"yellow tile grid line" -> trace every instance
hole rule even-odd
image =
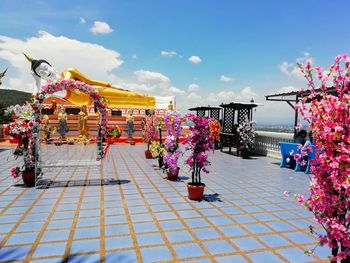
[[[280,254],[276,253],[277,249],[296,247],[303,249],[310,244],[299,245],[283,235],[283,238],[290,242],[292,245],[270,248],[262,241],[256,237],[274,234],[280,235],[286,233],[305,232],[305,229],[290,224],[288,220],[277,214],[273,213],[276,219],[260,221],[254,214],[267,213],[272,213],[261,204],[256,204],[252,202],[247,198],[231,189],[225,184],[220,185],[209,177],[204,178],[210,182],[211,187],[216,185],[232,194],[236,194],[242,200],[263,210],[259,212],[250,213],[242,209],[240,215],[246,215],[254,218],[257,222],[240,223],[232,218],[234,214],[228,214],[222,209],[227,206],[218,206],[211,204],[211,208],[200,208],[196,207],[196,203],[188,200],[175,186],[174,182],[165,180],[170,189],[174,190],[176,194],[166,195],[166,187],[160,187],[154,182],[154,178],[149,176],[142,166],[151,164],[140,158],[131,159],[132,155],[129,150],[122,152],[118,148],[110,152],[106,159],[112,161],[115,178],[119,180],[120,176],[115,159],[120,159],[126,169],[126,173],[135,185],[136,189],[125,192],[122,184],[116,185],[116,190],[119,190],[121,198],[122,206],[126,214],[127,222],[133,242],[134,249],[126,248],[109,250],[110,252],[127,251],[135,251],[139,263],[142,262],[141,249],[163,246],[165,244],[149,245],[138,245],[136,235],[131,217],[131,214],[140,214],[149,213],[152,217],[152,221],[156,224],[158,231],[141,232],[141,235],[152,233],[160,233],[173,258],[172,262],[188,261],[198,259],[209,259],[214,262],[216,257],[234,255],[241,255],[249,262],[253,262],[246,254],[256,252],[269,251],[278,257],[283,261],[288,262]],[[106,191],[102,184],[99,193],[90,193],[84,197],[86,186],[80,187],[78,207],[76,207],[74,219],[66,249],[65,256],[69,256],[69,253],[77,224],[79,216],[79,211],[92,210],[91,208],[82,208],[83,200],[85,204],[89,197],[100,196],[100,209],[99,213],[100,225],[100,261],[104,263],[105,257],[105,208],[112,204],[113,201],[105,201],[105,196],[113,196],[113,191]],[[205,240],[198,239],[194,233],[193,229],[206,229],[210,227],[206,226],[190,227],[182,216],[178,213],[189,209],[176,209],[166,196],[176,198],[181,197],[182,202],[190,206],[191,210],[195,211],[207,222],[209,226],[217,231],[221,237],[205,239]],[[184,226],[184,228],[164,231],[151,207],[155,206],[151,200],[156,200],[160,197],[146,197],[151,193],[155,191],[170,208],[169,210],[156,212],[173,212],[177,218]],[[220,212],[220,216],[224,216],[233,223],[221,226],[228,226],[235,225],[240,227],[248,234],[241,236],[228,237],[213,223],[208,219],[218,217],[218,215],[207,216],[202,212],[208,209],[215,209]],[[205,253],[205,256],[196,257],[181,259],[177,258],[173,246],[179,244],[192,244],[193,242],[197,243]],[[237,252],[217,254],[218,255],[211,255],[203,243],[209,241],[214,241],[216,240],[224,240],[231,244]],[[251,237],[264,246],[264,249],[249,250],[249,252],[240,250],[231,239],[234,239],[247,236]],[[165,234],[165,233],[176,232],[183,229],[188,231],[195,241],[177,242],[170,243]],[[51,212],[46,224],[42,228],[34,244],[36,248],[31,250],[31,256],[33,255],[38,244],[53,216],[57,208],[58,204],[62,203],[63,196],[67,189],[64,189],[60,194],[60,200],[55,203],[54,208]],[[257,223],[262,224],[271,231],[268,233],[253,234],[245,226]],[[128,205],[129,200],[138,200],[141,196],[146,205],[147,212],[142,211],[138,212],[130,212],[129,207],[144,207],[138,204]],[[133,174],[135,167],[144,174],[146,179],[152,187],[141,187],[138,183],[137,179]],[[276,231],[266,223],[277,222],[285,223],[292,226],[295,230]],[[300,215],[279,205],[279,203],[274,204],[282,209],[275,212],[287,212],[298,216],[298,219],[305,219],[309,221],[309,217]],[[228,207],[241,208],[224,194],[219,197],[225,201]],[[31,205],[37,207],[44,206],[47,204],[42,204],[36,205],[45,192],[47,195],[47,188],[38,196],[34,198],[35,202]],[[5,211],[11,207],[28,189],[26,189],[19,194],[4,210]],[[225,177],[221,177],[220,180],[240,188],[239,184],[231,182]],[[104,178],[104,168],[101,164],[100,171],[100,179]],[[271,194],[277,196],[273,191],[265,191],[262,186],[253,186]],[[40,244],[54,244],[61,241],[60,240],[48,242],[40,242]],[[81,252],[73,255],[88,255],[96,252]],[[129,234],[116,234],[108,237],[129,236]],[[160,171],[155,172],[163,181],[164,178]],[[106,225],[125,225],[125,223],[109,223]],[[41,259],[57,258],[57,256],[34,258]],[[134,162],[132,166],[126,161],[126,157]],[[54,200],[58,197],[45,197],[45,200]],[[26,215],[21,217],[21,223],[30,211],[26,210]],[[67,220],[67,218],[59,218],[54,221]],[[69,201],[64,204],[77,204],[74,201],[70,202]],[[175,219],[166,219],[161,222],[173,221]],[[60,210],[60,212],[71,211],[68,207],[68,209]],[[89,240],[97,238],[82,238],[81,240]],[[256,195],[251,190],[245,189],[249,193]],[[89,178],[90,169],[85,178]],[[267,204],[271,204],[271,200],[267,200]],[[186,217],[186,219],[197,218],[195,217]],[[27,256],[25,262],[31,258]],[[207,186],[208,191],[213,189]],[[147,221],[141,221],[136,223],[149,222]],[[80,227],[83,228],[89,228],[92,226]],[[90,216],[83,216],[82,218],[87,218]],[[72,173],[70,178],[75,177]],[[181,171],[188,175],[190,173]],[[16,229],[20,223],[17,222]],[[214,168],[213,172],[218,172]],[[6,242],[10,237],[8,235]],[[55,177],[59,176],[59,172]],[[6,247],[13,247],[14,245]]]
[[[56,203],[55,203],[53,208],[51,211],[47,220],[45,220],[45,223],[41,229],[35,241],[33,242],[32,247],[30,251],[24,261],[24,263],[26,263],[30,262],[35,252],[35,251],[40,243],[40,241],[52,219],[61,201],[64,196],[65,192],[67,191],[67,187],[65,187],[61,192],[59,197],[57,199]],[[76,172],[77,168],[75,168],[72,172],[70,178],[73,178]],[[55,177],[58,177],[63,168],[61,168],[61,169],[57,176]],[[42,257],[45,259],[51,257]]]
[[[210,226],[212,228],[219,233],[221,237],[220,238],[212,239],[210,240],[223,240],[229,243],[236,251],[236,252],[225,253],[213,255],[208,252],[209,254],[208,258],[215,262],[215,258],[221,256],[237,255],[241,255],[243,257],[249,262],[251,262],[250,258],[246,257],[246,253],[242,252],[239,248],[235,243],[231,241],[232,237],[229,237],[225,235],[223,231],[210,221],[207,216],[204,215],[201,211],[201,210],[194,206],[192,202],[187,199],[189,198],[184,197],[182,193],[180,193],[176,187],[174,187],[172,183],[164,178],[160,173],[159,170],[155,170],[162,179],[167,181],[170,187],[173,188],[184,201],[191,206],[191,210],[196,212],[200,214],[201,218],[205,220]],[[193,232],[191,227],[184,221],[184,224],[189,231]],[[204,242],[203,241],[199,239],[193,234],[194,239],[198,242],[202,244]],[[171,205],[173,212],[177,213],[178,210],[176,209]],[[191,258],[183,260],[183,261],[192,260],[192,258]],[[251,250],[251,252],[258,251],[260,250]],[[202,257],[197,257],[194,259],[199,259]],[[141,165],[139,169],[142,169]]]
[[[186,229],[190,234],[193,239],[205,253],[205,256],[187,258],[187,260],[190,260],[207,258],[213,261],[214,259],[213,255],[210,253],[201,240],[197,238],[193,230],[180,215],[177,210],[173,208],[172,204],[165,198],[164,194],[160,191],[156,185],[150,178],[147,173],[143,170],[142,166],[135,159],[135,163],[142,173],[143,173],[150,183],[156,190],[161,196],[165,203],[171,208],[173,213],[177,216],[177,220],[179,220],[186,228]],[[162,230],[161,231],[162,237],[170,251],[174,251],[174,255],[173,256],[176,262],[180,262],[185,260],[177,258],[175,251],[173,249],[172,244],[175,244],[175,243],[170,243],[167,239],[164,232],[165,232],[161,227],[156,218],[153,211],[149,208],[149,213],[151,213],[153,220],[158,223],[157,224],[158,228]],[[128,164],[125,160],[124,156],[120,155],[126,165]],[[185,244],[189,242],[176,242],[177,245],[178,244]],[[143,199],[147,200],[143,195],[141,190],[140,192],[143,197]],[[136,179],[134,179],[136,185],[139,187],[137,183]],[[128,150],[127,154],[130,156],[130,152]]]
[[[43,190],[36,198],[35,200],[22,215],[20,218],[12,228],[8,234],[4,237],[0,244],[0,247],[3,247],[6,243],[8,240],[17,229],[18,227],[22,222],[25,218],[36,205],[37,202],[39,201],[46,191],[47,190]],[[8,205],[7,209],[9,208],[11,204]],[[21,196],[20,194],[16,200]],[[58,175],[59,171],[56,175],[57,177]],[[25,192],[29,191],[29,189],[25,189],[28,190]]]
[[[118,189],[120,193],[121,197],[121,201],[125,212],[125,215],[127,219],[129,229],[135,251],[136,257],[138,262],[140,263],[142,262],[142,258],[140,248],[139,248],[137,240],[135,231],[132,223],[131,216],[130,212],[129,211],[128,206],[126,202],[124,191],[122,187],[122,184],[118,184]],[[118,173],[117,165],[113,157],[112,158],[112,164],[116,181],[120,179],[119,171]],[[113,156],[112,151],[112,146],[109,150],[109,154]]]
[[[253,217],[255,219],[261,224],[270,229],[273,234],[277,234],[277,235],[281,236],[281,233],[290,233],[301,232],[305,233],[305,231],[306,230],[295,225],[293,225],[287,220],[276,214],[273,215],[279,219],[277,222],[283,222],[292,227],[297,229],[299,231],[291,230],[277,231],[275,230],[266,223],[271,222],[276,222],[276,220],[266,221],[261,221],[252,214],[243,210],[242,210],[245,215]],[[284,238],[290,242],[293,246],[285,246],[288,247],[297,247],[301,249],[301,250],[305,250],[305,246],[311,246],[311,247],[315,245],[316,241],[311,243],[306,243],[302,245],[293,241],[284,235],[283,238]],[[269,211],[263,207],[260,206],[262,205],[252,203],[249,199],[245,198],[244,196],[240,196],[240,198],[265,211],[261,213],[271,213],[271,211]],[[282,207],[277,204],[274,204],[281,208],[278,212],[288,212],[290,213],[291,211]],[[250,233],[250,232],[244,225],[237,222],[239,226],[240,224],[245,230],[246,231]],[[220,187],[224,188],[229,191],[231,191],[230,189],[225,186],[225,184],[224,183],[222,187],[220,184]],[[217,184],[213,180],[208,177],[207,180],[211,181],[212,184]],[[259,236],[270,235],[270,233],[261,233],[263,234],[259,234]],[[313,256],[317,261],[321,260],[318,256]],[[222,197],[228,202],[232,204],[232,202],[226,198]],[[310,237],[314,237],[312,235],[307,232],[306,234],[310,236]],[[230,183],[227,179],[223,179],[223,181]],[[278,247],[271,250],[276,250],[282,247]],[[255,233],[255,235],[251,233],[253,237],[257,236]],[[275,253],[274,254],[280,257],[280,255]],[[244,189],[248,192],[251,192],[247,189]],[[234,203],[233,206],[237,207]],[[224,211],[222,213],[226,214]],[[297,214],[293,213],[291,213],[295,215]],[[268,191],[263,191],[266,192],[270,192]],[[264,241],[259,241],[262,242]]]
[[[273,252],[277,249],[268,247],[265,243],[256,238],[256,235],[255,235],[248,230],[244,225],[234,220],[225,212],[219,207],[213,206],[221,212],[221,214],[225,216],[236,225],[242,228],[247,232],[250,237],[254,238],[254,239],[265,247],[264,251],[268,250],[275,254],[277,256],[282,260],[286,261],[287,262],[282,256]],[[202,217],[204,219],[216,230],[220,233],[221,233],[220,229],[218,229],[215,225],[210,222],[212,221],[207,220],[205,215],[201,213],[201,210],[192,205],[192,202],[190,202],[184,197],[182,195],[172,184],[172,183],[168,181],[168,184],[183,198],[192,206],[193,210],[197,211]],[[279,247],[279,249],[281,248],[294,247],[296,246],[304,250],[304,247],[300,245],[285,237],[283,238],[285,238],[293,244],[293,246],[287,246]],[[243,256],[244,258],[250,262],[251,262],[251,259],[246,256],[247,252],[242,252],[237,248],[238,254],[239,254]],[[273,234],[277,234],[280,235],[280,233],[271,228],[269,225],[263,224],[270,229]],[[238,206],[232,203],[224,197],[223,198],[233,206],[237,208],[240,208]],[[257,250],[250,250],[249,253],[257,252],[261,252],[263,250],[259,249],[255,249]],[[242,211],[245,215],[252,216],[252,214],[250,214],[242,210]],[[231,240],[227,240],[227,238],[223,238],[227,241],[233,245],[233,241],[232,243]],[[205,187],[209,190],[211,190],[211,188],[209,187]],[[265,222],[259,222],[261,220],[257,220],[260,224]],[[189,176],[191,175],[186,172],[185,173]],[[287,231],[290,232],[296,232],[294,231]],[[232,254],[237,254],[237,253],[229,253]],[[210,178],[209,181],[213,181]],[[156,172],[159,174],[159,171]],[[224,187],[222,186],[220,185],[220,187]],[[236,248],[235,244],[234,247]],[[161,174],[160,177],[162,177]],[[208,179],[207,177],[206,180]]]
[[[273,215],[279,219],[278,221],[277,220],[265,221],[261,221],[252,214],[243,210],[242,210],[245,215],[250,216],[254,218],[261,224],[270,229],[272,233],[281,236],[281,233],[292,233],[297,232],[299,231],[291,230],[277,231],[275,230],[267,224],[269,222],[283,222],[291,226],[296,229],[305,233],[305,229],[300,228],[296,226],[290,224],[290,222],[279,216],[275,214]],[[293,241],[285,236],[282,237],[284,238],[292,244],[292,246],[285,246],[271,249],[271,253],[278,249],[283,248],[297,247],[303,250],[305,250],[305,246],[311,246],[315,245],[315,242],[311,243],[306,243],[302,245],[299,244]],[[243,196],[240,196],[240,198],[264,210],[265,211],[261,213],[270,213],[272,212],[267,210],[263,207],[262,207],[258,204],[251,203],[248,199]],[[270,233],[262,233],[257,235],[251,233],[252,237],[259,236],[266,236],[272,234]],[[246,232],[250,233],[250,231],[246,228],[244,224],[237,222],[237,224],[244,228]],[[283,208],[278,211],[281,212],[289,212],[291,211]],[[215,184],[213,180],[206,178],[210,181]],[[230,191],[226,186],[220,186],[224,188],[225,188]],[[232,204],[230,200],[229,200],[224,197],[228,202]],[[320,260],[317,256],[314,256],[315,259]],[[277,256],[281,257],[279,254],[273,253]],[[223,180],[228,182],[227,178]],[[249,192],[248,188],[247,190],[246,188],[247,192]],[[260,241],[261,244],[264,241]],[[237,207],[234,203],[233,205]],[[263,192],[267,192],[269,191],[265,191]],[[224,211],[222,212],[226,214]],[[253,224],[255,223],[250,223]]]
[[[105,262],[105,223],[104,204],[104,186],[105,185],[101,184],[100,189],[100,262]],[[100,175],[101,183],[103,178],[104,180],[104,164],[105,163],[101,162],[100,171]]]
[[[40,240],[44,234],[56,211],[58,206],[63,198],[66,191],[67,191],[68,187],[65,187],[61,192],[53,208],[50,213],[48,218],[45,222],[32,246],[32,247],[26,258],[23,262],[25,263],[30,262],[40,242]],[[71,180],[76,175],[78,168],[79,167],[75,167],[68,178],[68,180]],[[58,178],[64,167],[62,167],[57,174],[53,179],[54,181],[57,177]],[[54,258],[58,257],[57,256],[56,254],[55,256],[41,257],[45,259]],[[63,261],[66,256],[66,254],[59,256],[62,257],[63,255]],[[66,251],[67,251],[69,243],[67,241]],[[71,230],[70,234],[71,236],[72,228]],[[49,188],[44,192],[48,191]],[[57,156],[54,158],[58,158]],[[74,221],[73,219],[73,223],[74,225]],[[88,170],[87,173],[88,175]]]
[[[145,203],[145,205],[149,214],[150,214],[152,218],[152,222],[155,223],[156,227],[158,228],[158,232],[161,236],[164,242],[166,247],[168,248],[173,259],[171,262],[179,262],[179,261],[176,255],[175,251],[171,245],[170,241],[168,239],[165,234],[165,232],[162,228],[160,224],[152,210],[149,203],[145,197],[137,182],[137,181],[133,175],[124,156],[120,154],[119,149],[118,151],[118,155],[119,157],[123,162],[126,168],[131,179],[138,191],[141,198]],[[132,157],[127,159],[132,160]],[[128,151],[127,151],[123,153],[128,153]],[[134,160],[136,164],[136,162],[134,159],[133,162]]]

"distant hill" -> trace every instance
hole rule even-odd
[[[30,101],[32,94],[30,93],[14,90],[9,90],[1,89],[0,87],[0,104],[2,104],[5,108],[11,105],[15,105],[17,104],[21,105],[27,101]]]

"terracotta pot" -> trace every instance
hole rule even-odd
[[[27,187],[31,187],[35,186],[35,171],[33,170],[29,170],[31,171],[23,171],[22,174],[22,178],[24,183]]]
[[[193,185],[192,183],[188,183],[187,185],[188,191],[189,199],[193,200],[197,200],[198,201],[202,199],[204,191],[205,186],[206,185],[202,183],[198,185]]]
[[[153,157],[151,152],[146,150],[145,153],[146,160],[147,159],[152,159]]]
[[[176,181],[178,178],[178,176],[180,168],[178,166],[175,172],[174,172],[170,170],[167,172],[167,179],[169,180]]]

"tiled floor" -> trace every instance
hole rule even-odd
[[[328,251],[324,248],[317,250],[314,257],[305,256],[302,252],[313,247],[315,240],[308,232],[307,228],[312,222],[312,215],[292,200],[283,196],[284,190],[307,194],[308,177],[304,174],[285,169],[280,169],[276,160],[261,157],[245,160],[217,151],[211,157],[210,175],[203,175],[203,180],[206,184],[206,201],[197,202],[189,200],[185,183],[189,180],[188,168],[182,165],[180,173],[181,181],[174,182],[164,179],[164,174],[153,166],[157,161],[144,158],[145,145],[112,145],[106,158],[100,163],[95,161],[95,146],[47,146],[43,148],[43,157],[46,161],[45,178],[57,181],[71,180],[68,187],[57,187],[46,189],[24,188],[20,186],[13,186],[10,170],[15,163],[9,151],[0,152],[0,261],[29,262],[126,262],[155,262],[160,261],[181,262],[293,262],[326,261]],[[90,183],[98,179],[120,179],[122,184],[101,186]],[[85,180],[86,186],[76,186],[77,180]]]

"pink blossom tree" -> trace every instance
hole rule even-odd
[[[149,147],[152,142],[153,141],[157,140],[158,134],[157,127],[156,129],[157,118],[152,110],[151,112],[150,110],[150,114],[147,114],[144,121],[143,126],[142,133],[143,139],[147,144],[147,151],[149,151]]]
[[[299,202],[304,204],[314,215],[317,222],[321,224],[325,231],[325,234],[318,234],[319,240],[321,246],[326,244],[330,247],[332,252],[331,261],[350,262],[350,239],[349,235],[350,217],[350,115],[350,96],[349,92],[350,84],[350,57],[347,55],[340,55],[335,58],[334,64],[330,66],[328,70],[324,71],[319,67],[313,68],[310,60],[304,65],[298,65],[308,82],[308,86],[311,91],[310,95],[303,98],[296,108],[302,115],[305,120],[309,121],[316,148],[316,160],[311,160],[311,170],[312,174],[310,186],[310,195],[305,200],[301,195],[296,195]],[[337,93],[329,93],[327,87],[332,86]],[[316,233],[312,227],[310,227],[311,233]],[[306,104],[310,101],[310,105]]]

